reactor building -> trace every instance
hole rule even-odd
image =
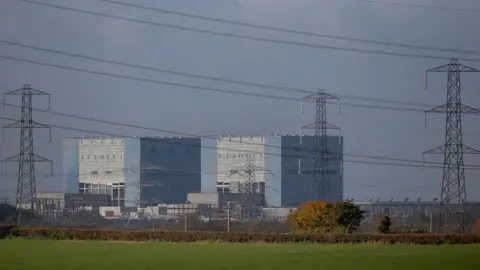
[[[64,193],[107,194],[111,196],[111,205],[120,207],[151,206],[161,204],[183,204],[188,203],[189,194],[218,194],[224,196],[242,196],[248,183],[255,188],[255,194],[263,194],[265,207],[294,207],[310,199],[310,190],[313,179],[313,136],[283,135],[259,136],[239,136],[227,135],[214,138],[176,137],[97,138],[66,138],[63,143]],[[333,201],[343,201],[343,183],[342,166],[343,138],[338,136],[328,136],[328,153],[335,154],[336,158],[329,160],[326,173],[330,180]]]

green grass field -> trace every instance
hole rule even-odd
[[[138,270],[157,269],[179,270],[184,269],[198,270],[233,269],[249,269],[302,270],[313,269],[336,270],[361,270],[366,269],[373,270],[396,269],[408,270],[447,269],[480,269],[480,246],[454,245],[433,246],[377,245],[314,245],[310,244],[284,245],[250,244],[210,244],[206,243],[186,244],[154,243],[77,242],[29,240],[13,239],[15,240],[0,240],[0,270],[16,269],[35,270],[79,269],[92,270],[113,270],[134,269]]]

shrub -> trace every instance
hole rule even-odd
[[[384,216],[380,221],[377,227],[378,232],[383,233],[388,233],[390,231],[391,221],[389,217],[388,216]]]
[[[236,233],[214,232],[194,232],[160,231],[108,230],[86,229],[46,228],[40,227],[9,227],[3,232],[7,232],[7,236],[44,239],[65,240],[89,240],[112,241],[161,242],[202,242],[206,241],[213,242],[256,243],[260,242],[267,243],[292,243],[296,242],[307,243],[350,243],[354,244],[363,243],[396,244],[394,243],[409,244],[480,244],[480,235],[465,235],[415,234],[374,234],[370,235],[350,234],[331,235],[319,234],[289,234],[267,233]]]

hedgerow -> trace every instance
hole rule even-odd
[[[251,243],[256,243],[260,242],[267,243],[346,243],[358,244],[363,243],[394,244],[414,244],[425,245],[454,244],[480,244],[480,235],[466,235],[454,234],[450,235],[432,234],[339,234],[335,235],[331,234],[278,234],[256,233],[247,233],[235,232],[231,233],[221,232],[190,232],[168,231],[152,231],[118,230],[84,229],[60,228],[28,227],[0,227],[1,238],[10,237],[63,240],[97,240],[101,241],[162,242],[206,242]]]

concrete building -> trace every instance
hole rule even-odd
[[[313,162],[307,158],[312,154],[314,136],[303,136],[275,135],[273,136],[222,136],[217,139],[215,147],[216,151],[215,163],[216,173],[215,177],[202,177],[202,193],[210,193],[214,192],[225,193],[240,193],[245,183],[245,177],[237,173],[232,172],[244,170],[244,165],[249,154],[253,157],[254,163],[258,170],[255,171],[255,180],[258,184],[257,192],[264,193],[267,206],[284,207],[296,206],[310,199],[310,190],[313,179],[312,174]],[[343,181],[341,159],[334,159],[329,162],[327,174],[331,181],[332,201],[343,201]],[[334,137],[328,136],[328,148],[330,153],[343,154],[343,142],[342,137]],[[212,166],[213,162],[208,162]]]
[[[124,207],[124,206],[133,207],[139,203],[143,206],[164,203],[174,204],[185,203],[188,192],[200,192],[202,166],[201,159],[201,140],[196,138],[69,138],[64,140],[64,157],[65,191],[86,194],[110,194],[113,206]]]
[[[312,156],[313,136],[274,136],[221,136],[216,139],[184,138],[180,137],[166,138],[71,138],[64,140],[64,156],[65,192],[69,193],[78,192],[84,194],[107,194],[111,196],[112,206],[125,207],[134,207],[140,202],[141,207],[163,204],[182,204],[186,202],[188,193],[204,193],[239,194],[245,187],[245,174],[239,174],[244,168],[247,157],[250,155],[255,166],[254,181],[257,192],[263,195],[258,198],[268,206],[277,207],[287,207],[296,206],[310,199],[310,190],[312,182],[312,160],[304,159]],[[340,159],[330,160],[327,172],[331,182],[332,200],[343,201],[343,179]],[[343,142],[341,137],[328,137],[328,148],[331,153],[343,154]]]

